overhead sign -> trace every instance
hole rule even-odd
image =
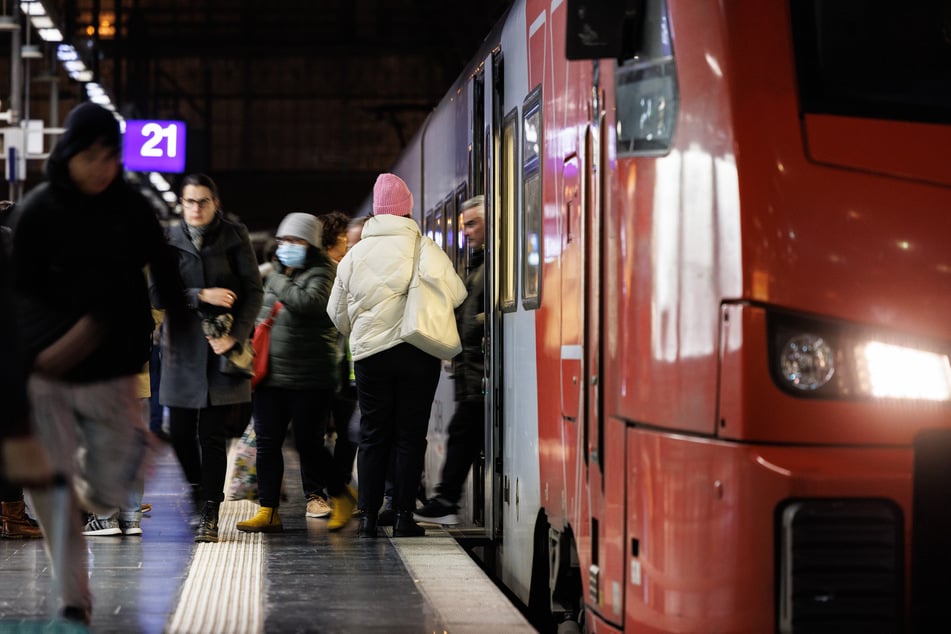
[[[181,173],[185,171],[185,147],[186,127],[183,121],[155,120],[127,120],[125,133],[123,139],[123,162],[126,169],[133,171],[152,171],[166,173]]]

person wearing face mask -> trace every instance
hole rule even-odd
[[[255,389],[253,405],[257,455],[256,460],[260,509],[254,516],[235,525],[238,530],[248,532],[279,532],[284,529],[278,512],[284,469],[282,448],[289,426],[293,427],[293,436],[299,453],[302,485],[308,500],[307,517],[330,517],[328,528],[336,531],[348,522],[356,505],[356,491],[348,485],[349,473],[337,467],[323,441],[339,380],[338,370],[341,354],[337,340],[338,334],[327,312],[327,303],[336,273],[336,263],[322,246],[322,226],[314,214],[289,213],[278,226],[275,270],[266,277],[264,302],[258,317],[258,324],[269,317],[277,302],[281,303],[271,329],[267,375]],[[332,501],[332,510],[321,489],[324,482]]]
[[[184,283],[189,311],[187,325],[177,333],[164,333],[165,353],[159,391],[159,403],[169,408],[171,442],[192,491],[192,498],[200,514],[195,537],[196,542],[218,542],[218,509],[224,498],[224,482],[227,468],[226,441],[230,429],[243,407],[251,401],[250,376],[229,372],[230,361],[247,346],[264,295],[256,257],[246,227],[221,213],[217,185],[205,174],[191,174],[184,178],[181,196],[183,222],[169,230],[168,241],[177,253],[179,272]],[[163,307],[157,298],[152,298],[157,308]]]

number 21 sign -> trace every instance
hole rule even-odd
[[[185,123],[181,121],[157,120],[127,120],[123,141],[123,162],[126,169],[133,171],[152,171],[166,173],[182,173],[185,169]]]

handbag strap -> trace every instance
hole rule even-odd
[[[408,294],[409,289],[419,284],[419,264],[422,238],[421,234],[417,234],[415,244],[414,258],[413,273],[407,289]]]
[[[272,308],[268,317],[263,323],[266,323],[269,328],[272,325],[277,315],[283,307],[283,305],[280,301],[276,301]]]

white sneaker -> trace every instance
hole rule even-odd
[[[328,502],[319,496],[315,496],[308,499],[306,510],[306,517],[321,518],[329,516],[332,509]]]
[[[122,531],[119,525],[117,514],[104,519],[99,518],[91,514],[87,517],[87,521],[83,529],[82,534],[88,536],[98,536],[121,535]]]

